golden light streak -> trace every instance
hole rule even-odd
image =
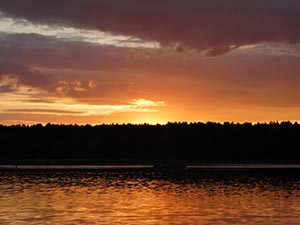
[[[161,106],[165,106],[165,102],[161,101],[155,101],[157,102],[153,101],[144,99],[136,99],[131,102],[131,103],[135,105],[143,107],[150,106],[156,106],[154,107]]]
[[[77,102],[74,98],[58,96],[52,96],[46,91],[36,88],[29,88],[25,85],[17,84],[13,92],[2,93],[0,96],[1,105],[0,106],[0,112],[3,113],[37,114],[46,115],[74,115],[82,117],[93,116],[108,116],[117,113],[127,113],[132,112],[136,113],[157,112],[156,107],[166,106],[163,101],[154,101],[142,99],[133,100],[127,103],[121,104],[90,104]],[[10,85],[14,84],[13,80],[7,78],[1,81],[1,85],[10,84]]]

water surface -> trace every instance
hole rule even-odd
[[[95,170],[89,171],[64,171],[54,170],[32,171],[0,172],[0,224],[136,224],[221,224],[273,224],[300,224],[300,174],[298,170],[243,170],[239,171],[223,170],[191,170],[177,174],[154,173],[150,171],[134,170],[99,171]]]

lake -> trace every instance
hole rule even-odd
[[[300,171],[296,169],[274,169],[269,170],[261,169],[228,170],[224,169],[191,169],[178,173],[167,173],[155,172],[145,169],[133,169],[121,170],[49,170],[0,171],[0,224],[92,224],[137,224],[141,225],[152,224],[220,224],[273,224],[300,224]]]

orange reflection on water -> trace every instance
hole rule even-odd
[[[162,176],[148,172],[56,172],[49,172],[24,174],[16,176],[12,173],[2,174],[0,185],[0,223],[17,224],[299,224],[300,203],[300,183],[297,177],[262,176],[256,177],[240,175],[227,177],[229,176],[221,174],[202,174],[179,177]]]

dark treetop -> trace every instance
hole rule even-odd
[[[29,126],[22,125],[6,126],[0,126],[0,160],[8,162],[26,160],[58,160],[77,159],[103,163],[111,161],[118,162],[134,161],[139,162],[171,161],[202,162],[272,162],[300,162],[300,125],[296,123],[284,122],[280,123],[274,122],[267,124],[256,124],[246,123],[242,124],[226,123],[184,123],[169,123],[165,125],[150,125],[146,124],[140,125],[125,124],[121,125],[98,125],[94,126],[88,125],[81,126],[77,125],[60,125],[48,124],[44,127],[40,124]]]

